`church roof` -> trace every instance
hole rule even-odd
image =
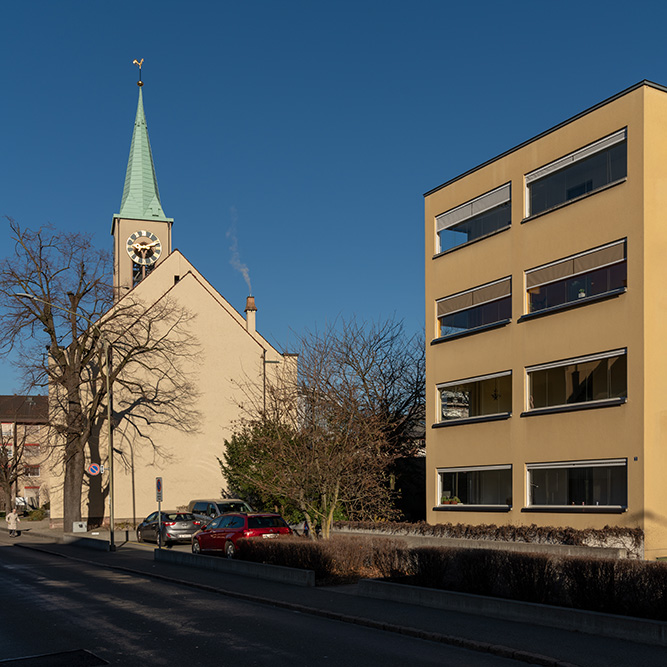
[[[166,221],[172,221],[166,217],[161,205],[159,193],[143,104],[142,89],[140,85],[137,110],[129,156],[123,193],[119,217],[132,219]]]

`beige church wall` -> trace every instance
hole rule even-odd
[[[261,384],[262,349],[238,322],[221,309],[214,298],[189,274],[180,280],[169,295],[198,314],[190,326],[200,347],[190,369],[197,377],[196,383],[198,396],[195,407],[202,416],[197,432],[186,434],[170,429],[161,429],[154,435],[165,456],[155,457],[153,451],[144,447],[135,452],[135,485],[137,518],[144,516],[155,508],[155,477],[162,476],[164,488],[164,507],[173,508],[187,504],[193,498],[219,498],[224,482],[217,460],[222,455],[224,439],[231,436],[233,424],[241,414],[241,405],[248,400],[244,392],[256,393]],[[132,518],[131,496],[132,469],[119,470],[117,466],[116,483],[117,498],[115,513],[118,518]],[[118,432],[124,427],[120,423]]]
[[[296,357],[282,355],[265,341],[258,333],[246,331],[246,320],[212,287],[177,250],[127,296],[149,304],[160,298],[169,298],[195,315],[189,326],[198,348],[195,355],[187,364],[187,370],[194,378],[197,397],[193,408],[200,414],[195,431],[184,433],[176,429],[151,427],[151,435],[157,446],[157,450],[133,435],[132,429],[122,422],[116,427],[114,437],[114,479],[115,493],[114,512],[116,522],[140,520],[156,508],[155,477],[162,477],[164,493],[163,509],[173,509],[185,505],[193,498],[218,498],[225,483],[217,459],[222,456],[225,439],[231,436],[234,426],[250,404],[262,405],[265,369],[269,380],[285,370],[296,376]],[[52,492],[52,518],[62,517],[61,473],[57,471],[50,481]],[[84,492],[82,512],[85,518],[89,513]],[[104,512],[108,517],[108,500]],[[101,446],[106,449],[106,438]]]

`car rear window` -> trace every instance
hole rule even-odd
[[[163,520],[176,521],[190,521],[194,520],[194,516],[190,513],[170,513],[166,514],[163,514]]]
[[[241,512],[246,512],[248,509],[245,503],[241,502],[230,502],[228,503],[217,503],[217,508],[220,513]]]
[[[286,527],[286,523],[281,517],[265,516],[253,516],[248,518],[248,527],[249,529],[277,527]]]

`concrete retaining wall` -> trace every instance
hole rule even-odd
[[[197,555],[185,552],[171,551],[163,549],[156,549],[153,556],[156,561],[164,562],[233,574],[301,586],[315,586],[315,571],[223,558],[213,556]]]
[[[598,635],[663,646],[667,646],[667,623],[663,622],[551,606],[433,589],[422,587],[390,583],[377,580],[361,580],[358,587],[358,594],[367,597],[485,616],[513,621],[523,622]]]
[[[68,544],[80,547],[104,551],[109,551],[109,541],[91,537],[78,536],[75,534],[64,534],[60,540],[55,540],[60,542],[63,544]]]

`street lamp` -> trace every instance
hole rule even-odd
[[[26,293],[16,293],[13,296],[43,303],[51,307],[84,319],[98,334],[103,341],[105,359],[107,402],[108,439],[109,455],[109,500],[110,502],[109,551],[116,551],[114,535],[114,484],[113,461],[113,445],[112,410],[111,405],[112,401],[111,386],[111,356],[112,348],[107,338],[103,337],[98,326],[87,317],[72,310],[57,305],[33,295]]]

